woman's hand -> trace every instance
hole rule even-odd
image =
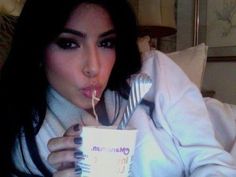
[[[82,172],[81,168],[78,166],[75,167],[75,161],[81,160],[83,158],[83,154],[82,152],[78,150],[82,143],[82,139],[80,136],[82,128],[82,124],[76,124],[68,129],[62,137],[53,138],[49,140],[48,144],[48,148],[50,152],[49,156],[48,157],[48,162],[58,170],[53,174],[53,177],[69,177],[80,176]]]

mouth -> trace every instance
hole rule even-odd
[[[82,89],[81,90],[82,94],[86,97],[90,99],[92,99],[93,95],[94,96],[98,98],[100,98],[101,92],[101,87],[95,86],[89,86],[91,87],[86,87]]]

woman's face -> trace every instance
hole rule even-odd
[[[47,47],[46,52],[46,72],[48,80],[51,86],[67,99],[79,107],[86,109],[91,108],[91,100],[93,92],[96,91],[96,96],[101,97],[102,93],[106,87],[110,74],[116,59],[115,42],[116,36],[114,27],[108,13],[104,9],[97,5],[93,4],[80,4],[73,12],[67,22],[62,33],[58,36],[56,40]]]

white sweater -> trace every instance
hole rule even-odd
[[[178,66],[174,62],[161,52],[156,51],[152,51],[144,55],[145,60],[141,72],[147,73],[153,79],[153,84],[149,92],[146,94],[145,99],[155,104],[153,114],[149,116],[149,108],[142,104],[137,107],[129,123],[129,125],[138,129],[138,133],[132,169],[133,177],[182,177],[186,176],[191,177],[236,177],[236,163],[230,154],[222,149],[219,143],[216,141],[213,128],[209,118],[208,113],[200,92],[196,86],[192,83]],[[36,138],[41,156],[44,163],[51,171],[55,171],[47,162],[47,157],[49,153],[47,146],[48,140],[54,137],[62,136],[66,129],[84,118],[94,120],[93,117],[84,111],[76,107],[62,97],[55,91],[55,90],[50,89],[48,93],[48,102],[49,106],[45,120]],[[106,91],[105,96],[105,103],[109,118],[113,118],[115,107],[114,103],[117,94],[111,91]],[[28,172],[23,164],[22,157],[17,143],[15,154],[15,160],[19,169]],[[30,169],[37,174],[41,174],[32,162],[26,146],[24,144],[24,155]],[[123,99],[122,104],[121,112],[124,111],[127,101]],[[115,124],[119,123],[120,116]]]

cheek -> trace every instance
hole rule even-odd
[[[60,55],[56,53],[52,52],[51,53],[50,51],[46,53],[45,64],[46,68],[46,72],[48,79],[52,78],[53,77],[66,75],[67,71],[66,72],[66,68],[69,68],[64,66],[66,66],[66,64],[62,58],[64,58]]]
[[[116,58],[116,55],[112,53],[109,57],[106,58],[106,61],[104,61],[104,72],[105,72],[107,77],[109,78],[111,72],[114,66]]]
[[[55,56],[52,54],[47,54],[46,57],[45,61],[46,71],[47,75],[50,75],[52,73],[57,73],[60,69],[60,63],[59,65],[58,60],[56,63]]]

